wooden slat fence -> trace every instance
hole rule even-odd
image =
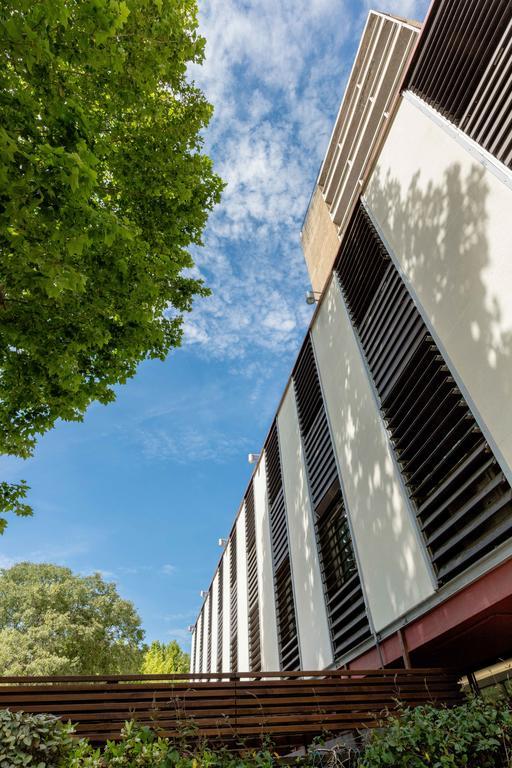
[[[427,702],[453,704],[461,698],[455,671],[430,669],[339,670],[314,672],[217,673],[184,675],[19,677],[0,677],[0,709],[50,713],[76,724],[77,733],[97,743],[118,738],[123,723],[133,718],[156,729],[163,735],[173,737],[182,735],[184,726],[193,725],[194,735],[218,743],[255,745],[268,734],[281,753],[308,742],[316,735],[326,731],[333,733],[377,726],[384,709],[395,709],[397,701],[413,706]]]

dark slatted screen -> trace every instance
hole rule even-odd
[[[404,283],[386,251],[364,208],[361,204],[353,219],[341,250],[336,270],[347,306],[358,335],[381,402],[382,412],[433,563],[440,581],[447,581],[512,534],[512,491],[416,307]],[[359,280],[353,280],[354,273],[364,276]]]
[[[256,544],[254,493],[253,483],[251,482],[245,498],[246,524],[246,543],[248,587],[248,618],[249,640],[249,671],[261,671],[261,663],[260,630],[258,581],[258,570]]]
[[[207,671],[210,672],[212,671],[212,607],[213,609],[212,600],[212,589],[210,588],[206,604],[207,604],[208,608],[207,636]]]
[[[217,671],[222,673],[223,661],[223,581],[224,557],[221,558],[218,570],[218,601],[217,605],[218,613],[217,648]]]
[[[426,25],[409,79],[409,87],[507,165],[512,165],[512,146],[510,97],[512,88],[512,3],[508,0],[440,0],[434,6]]]
[[[335,660],[339,660],[346,653],[371,635],[359,575],[356,564],[337,471],[336,463],[311,341],[308,335],[300,354],[293,375],[301,432],[304,444],[307,472],[310,485],[322,574]]]
[[[196,672],[202,672],[203,666],[203,653],[204,623],[203,612],[201,612],[199,620],[197,625],[199,629],[198,657],[197,663],[198,664]]]
[[[298,670],[300,666],[300,658],[294,597],[290,561],[288,535],[277,426],[274,421],[265,448],[266,475],[268,499],[274,579],[280,665],[282,670]]]
[[[236,672],[238,669],[238,621],[237,598],[237,547],[236,524],[231,535],[230,558],[230,671]]]

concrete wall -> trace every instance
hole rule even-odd
[[[337,227],[332,221],[328,207],[323,198],[320,188],[316,186],[313,194],[301,234],[301,243],[313,290],[321,293],[329,276],[339,248],[340,243],[337,233]]]
[[[497,449],[497,455],[508,478],[512,480],[512,267],[510,227],[512,211],[512,189],[479,161],[450,131],[425,104],[422,110],[416,101],[403,98],[365,194],[370,208],[422,307],[457,381],[468,394],[468,401],[486,436]]]
[[[223,625],[222,642],[223,646],[222,657],[223,661],[221,671],[226,672],[231,671],[230,666],[230,561],[231,542],[229,542],[225,550],[223,557]]]
[[[212,584],[211,597],[212,623],[212,646],[211,667],[211,671],[217,671],[218,628],[218,590],[219,576],[218,571],[215,574]]]
[[[249,671],[248,615],[247,555],[246,548],[245,503],[241,510],[236,523],[237,539],[237,622],[238,648],[238,671]]]
[[[318,314],[312,333],[321,381],[343,482],[347,505],[363,576],[363,581],[375,629],[379,631],[412,607],[433,593],[433,584],[425,555],[392,454],[389,440],[375,400],[360,351],[337,282],[333,279]]]
[[[321,575],[305,466],[299,428],[298,417],[293,386],[289,385],[278,415],[278,427],[284,487],[288,521],[291,564],[295,591],[298,629],[301,654],[301,661],[303,669],[321,669],[330,665],[333,660]]]
[[[258,574],[258,591],[260,626],[261,654],[261,666],[264,671],[279,671],[279,657],[275,602],[269,515],[266,484],[266,471],[265,458],[262,457],[254,475],[253,480],[255,511],[256,547]]]

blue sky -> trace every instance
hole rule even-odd
[[[220,553],[216,539],[228,533],[250,475],[247,452],[259,452],[312,312],[303,301],[308,282],[299,241],[301,223],[335,117],[369,7],[422,19],[428,0],[379,0],[370,4],[360,0],[204,0],[200,4],[201,29],[207,40],[207,63],[191,73],[216,107],[206,138],[207,146],[228,186],[205,234],[205,247],[196,254],[197,268],[213,290],[213,297],[200,301],[187,319],[184,345],[164,362],[143,363],[136,377],[118,390],[117,401],[107,407],[93,405],[82,424],[62,424],[40,440],[34,457],[26,462],[0,457],[0,478],[14,481],[23,476],[33,488],[29,498],[36,512],[32,519],[11,519],[0,544],[0,568],[21,560],[59,563],[86,574],[96,570],[117,583],[121,594],[136,603],[149,639],[177,639],[188,648],[187,625],[193,622],[201,603],[199,590],[208,586]]]

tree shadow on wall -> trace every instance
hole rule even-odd
[[[436,329],[442,330],[442,340],[456,368],[472,394],[480,397],[478,405],[483,416],[507,419],[508,434],[512,435],[512,298],[510,291],[512,284],[511,242],[506,243],[502,234],[500,240],[493,240],[492,236],[496,231],[497,213],[491,218],[489,212],[490,192],[485,169],[475,162],[465,174],[459,163],[454,163],[446,169],[440,184],[422,183],[420,170],[415,174],[406,190],[389,172],[382,178],[378,170],[374,175],[367,194],[368,203],[382,225],[386,237],[401,260],[403,269]],[[503,234],[506,225],[504,221],[499,228]],[[512,436],[507,444],[512,450]]]

